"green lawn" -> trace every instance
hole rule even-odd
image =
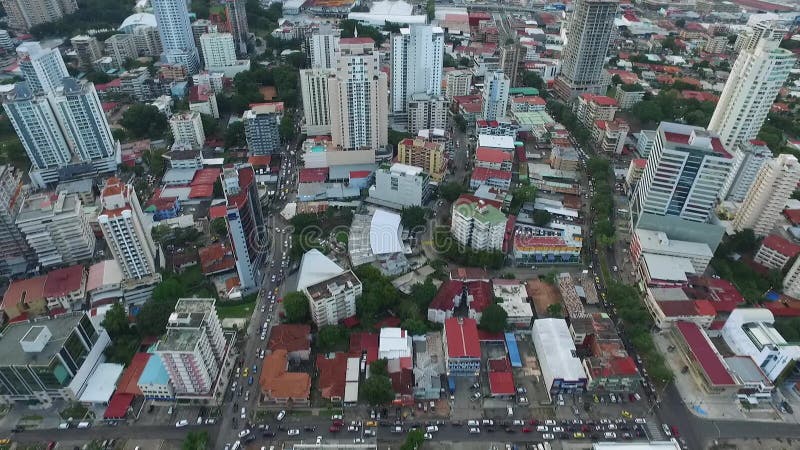
[[[240,302],[226,302],[222,301],[215,304],[220,319],[231,318],[249,318],[252,314],[254,308],[256,304],[255,302],[255,298],[249,300],[245,300]]]

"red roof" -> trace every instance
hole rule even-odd
[[[709,382],[715,386],[736,385],[735,381],[729,373],[720,356],[706,335],[695,323],[679,321],[676,325],[683,338],[686,342],[693,356],[695,361],[704,371]]]
[[[358,332],[350,334],[350,355],[356,357],[360,357],[366,351],[367,361],[368,364],[378,359],[379,335],[374,333]]]
[[[329,168],[305,168],[300,170],[298,178],[298,183],[322,183],[327,181]]]
[[[787,218],[793,225],[797,225],[800,224],[800,209],[787,209],[783,211],[784,214]]]
[[[734,0],[734,2],[738,4],[749,8],[754,9],[773,12],[785,12],[792,11],[793,8],[791,6],[772,3],[760,0]]]
[[[673,143],[682,144],[689,144],[690,138],[691,140],[691,135],[687,134],[672,132],[664,132],[664,136],[666,140]],[[731,157],[730,153],[724,148],[724,146],[718,137],[712,137],[711,142],[713,151],[727,157]]]
[[[46,275],[42,276],[13,281],[8,287],[3,296],[2,307],[4,308],[11,305],[17,305],[22,302],[29,303],[30,300],[41,300],[45,298],[43,293],[46,280]]]
[[[477,268],[468,268],[460,267],[450,271],[450,280],[459,280],[463,281],[474,280],[488,280],[489,276],[487,272],[483,269]],[[458,200],[469,195],[463,194]],[[476,197],[470,195],[468,196],[476,199]]]
[[[370,43],[374,44],[375,41],[371,38],[367,37],[356,37],[352,38],[341,38],[340,40],[340,44],[365,44]]]
[[[197,185],[191,186],[189,194],[189,198],[209,198],[213,197],[213,184],[209,185]]]
[[[501,163],[512,160],[511,154],[505,151],[497,149],[484,147],[477,147],[475,155],[476,160],[485,162],[494,163]]]
[[[511,99],[512,103],[522,103],[532,105],[539,105],[543,106],[546,105],[546,100],[539,96],[518,96]]]
[[[504,395],[514,395],[516,391],[513,376],[510,372],[490,372],[488,375],[490,389],[493,396]]]
[[[511,180],[512,176],[511,172],[498,169],[492,169],[484,167],[477,167],[473,170],[471,180],[484,181],[491,179]]]
[[[454,300],[456,296],[460,295],[463,289],[463,284],[461,281],[453,280],[446,280],[441,286],[435,297],[430,303],[428,307],[430,309],[446,311],[450,311],[454,309]]]
[[[189,185],[193,187],[199,185],[209,185],[213,186],[218,179],[222,170],[218,168],[202,168],[204,169],[197,170],[191,183]]]
[[[350,171],[349,175],[350,179],[358,179],[367,178],[371,176],[372,175],[372,171],[367,170],[363,171],[364,170],[360,171]]]
[[[227,204],[228,208],[243,208],[248,199],[251,184],[254,182],[255,176],[254,170],[250,167],[242,167],[238,169],[238,178],[240,190],[235,194],[227,196]]]
[[[248,163],[255,167],[259,167],[263,166],[265,167],[269,167],[271,162],[271,155],[253,155],[248,158]]]
[[[122,79],[118,78],[113,80],[106,83],[100,84],[95,84],[95,90],[101,92],[102,92],[110,88],[117,88],[121,87],[121,80]]]
[[[125,417],[134,399],[134,395],[127,393],[120,393],[116,392],[111,398],[104,414],[104,419],[120,419]]]
[[[346,382],[347,360],[349,355],[345,353],[339,352],[334,354],[333,358],[327,358],[326,355],[317,355],[316,366],[319,374],[318,383],[318,388],[322,397],[328,399],[336,397],[343,398],[344,396]]]
[[[311,329],[310,325],[298,324],[280,324],[272,327],[268,343],[268,348],[272,351],[280,349],[290,352],[310,350],[311,342]]]
[[[116,394],[123,394],[142,395],[137,383],[151,355],[148,353],[140,352],[135,354],[131,362],[122,374],[122,375],[117,385]]]
[[[581,98],[582,98],[588,102],[592,102],[596,103],[601,106],[611,107],[613,106],[617,106],[618,104],[616,100],[610,97],[602,95],[590,94],[581,94]]]
[[[478,337],[477,323],[474,319],[468,318],[450,318],[445,321],[444,327],[445,331],[445,338],[447,342],[447,354],[449,358],[473,358],[478,359],[481,357],[480,344]]]
[[[681,301],[661,301],[657,302],[661,310],[666,317],[679,317],[702,316],[716,316],[716,311],[707,300],[699,300],[697,301],[687,300]],[[705,302],[698,306],[695,302]]]
[[[506,357],[496,358],[487,360],[489,372],[511,372],[511,367],[510,363]]]
[[[800,253],[800,245],[795,244],[776,234],[771,234],[763,238],[762,245],[790,258]]]
[[[484,330],[478,330],[478,337],[480,342],[500,342],[505,341],[505,335],[501,332],[496,332],[498,333],[491,332]]]
[[[201,271],[204,275],[208,275],[234,269],[236,263],[232,248],[227,246],[220,242],[198,249],[198,254],[201,266]]]
[[[486,281],[471,281],[467,283],[467,288],[469,295],[472,299],[469,303],[469,309],[476,312],[481,312],[492,303],[493,295],[490,282]]]
[[[217,218],[222,218],[226,217],[227,211],[226,205],[222,204],[221,205],[217,205],[210,207],[209,212],[209,217],[212,221]]]
[[[64,268],[55,270],[48,273],[44,284],[43,293],[46,298],[51,298],[62,297],[74,292],[78,291],[84,286],[85,274],[84,268],[81,264]]]
[[[644,159],[640,158],[638,159],[634,159],[633,162],[634,166],[635,166],[640,169],[644,169],[647,163],[647,159]]]

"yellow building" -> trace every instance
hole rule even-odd
[[[432,181],[441,182],[444,177],[446,168],[445,149],[444,143],[438,143],[419,138],[415,139],[407,138],[399,142],[398,147],[398,151],[397,162],[408,165],[420,167],[426,172],[430,174]]]

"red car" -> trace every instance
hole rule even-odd
[[[333,433],[337,433],[337,432],[341,431],[341,427],[334,425],[333,425],[329,427],[329,432]]]
[[[333,426],[340,427],[344,426],[344,424],[343,420],[339,419],[337,419],[332,422]]]
[[[534,426],[538,424],[538,421],[535,419],[530,419],[529,423],[530,425],[534,425]]]
[[[525,433],[529,433],[533,430],[532,429],[528,427],[524,427],[523,429],[522,427],[522,432]]]
[[[671,431],[673,436],[677,438],[680,437],[680,434],[678,430],[675,426],[671,426]]]

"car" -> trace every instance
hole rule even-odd
[[[366,437],[375,437],[376,435],[376,431],[372,429],[365,429],[363,435]]]
[[[553,426],[557,425],[556,421],[551,419],[548,419],[544,421],[544,424],[548,426]]]
[[[611,431],[607,431],[603,435],[605,439],[616,439],[617,437],[616,433]]]
[[[542,439],[547,440],[553,440],[555,439],[555,435],[550,433],[546,433],[542,434]]]
[[[518,419],[514,420],[513,421],[513,425],[517,426],[521,426],[525,424],[526,423],[522,420]]]
[[[248,384],[249,386],[253,384],[254,380],[254,379],[253,375],[250,375],[248,379]]]
[[[480,422],[485,426],[494,426],[495,422],[491,419],[484,419]]]
[[[471,397],[473,400],[477,400],[481,398],[482,395],[481,392],[477,391],[473,393]]]
[[[244,407],[241,408],[240,418],[243,420],[245,420],[247,416],[246,413],[246,408]]]
[[[336,425],[331,425],[329,428],[329,432],[333,433],[337,433],[341,431],[341,427]]]
[[[427,440],[431,440],[433,439],[433,435],[430,433],[425,433],[424,435],[424,439]]]
[[[70,427],[70,423],[68,422],[63,422],[59,424],[58,429],[69,429]]]
[[[367,421],[365,425],[367,427],[377,427],[378,425],[378,423],[374,420],[369,420],[371,421]]]
[[[402,433],[403,431],[403,430],[402,426],[394,426],[391,431],[393,433]]]
[[[296,436],[300,434],[300,430],[298,429],[289,429],[287,433],[289,437],[290,436]]]
[[[175,428],[179,428],[183,427],[188,426],[189,422],[188,420],[184,419],[177,421],[175,426],[177,427]]]
[[[473,389],[480,389],[481,386],[480,383],[477,382],[475,383],[470,387]]]
[[[354,438],[353,443],[356,444],[360,444],[365,442],[363,438]]]
[[[581,439],[585,438],[585,434],[582,432],[574,432],[572,437],[576,439]]]
[[[635,418],[634,421],[637,424],[646,424],[647,422],[645,418]]]
[[[521,431],[524,433],[528,433],[532,432],[532,428],[525,426],[527,427],[523,427]]]
[[[781,409],[786,413],[791,414],[793,414],[793,409],[788,402],[784,400],[780,404]]]
[[[480,424],[481,423],[477,420],[468,420],[467,425],[471,427],[474,426],[479,426]]]
[[[356,426],[352,425],[348,427],[348,432],[358,432],[359,430],[360,429]]]
[[[551,428],[554,433],[560,433],[564,432],[564,428],[560,426],[556,426]]]
[[[632,416],[632,415],[629,411],[625,410],[623,410],[622,409],[621,414],[624,418],[630,419]]]
[[[549,431],[549,427],[544,425],[540,425],[536,427],[536,431],[539,432],[547,432]]]
[[[433,425],[431,426],[426,427],[426,432],[429,433],[434,433],[439,431],[438,426]]]
[[[252,430],[248,429],[243,429],[238,433],[239,438],[242,438],[250,434]]]
[[[469,429],[469,433],[472,434],[480,434],[480,428],[476,427],[470,427]]]
[[[242,376],[243,378],[247,378],[248,376],[249,370],[246,366],[242,372]]]
[[[341,415],[332,415],[331,418],[332,421],[341,420],[343,420],[343,416]]]
[[[679,438],[680,436],[680,434],[676,426],[674,426],[674,425],[670,427],[671,432],[674,437]]]
[[[281,421],[285,418],[286,414],[286,412],[285,410],[281,410],[276,416],[276,420],[280,422]]]
[[[615,424],[611,423],[612,424],[608,424],[607,427],[610,430],[616,430],[617,428],[617,426]]]
[[[312,432],[316,431],[316,426],[311,425],[307,425],[303,427],[303,430],[308,432]]]
[[[667,437],[671,437],[672,435],[671,429],[670,429],[669,425],[665,424],[662,424],[662,428],[664,432],[664,433]]]

